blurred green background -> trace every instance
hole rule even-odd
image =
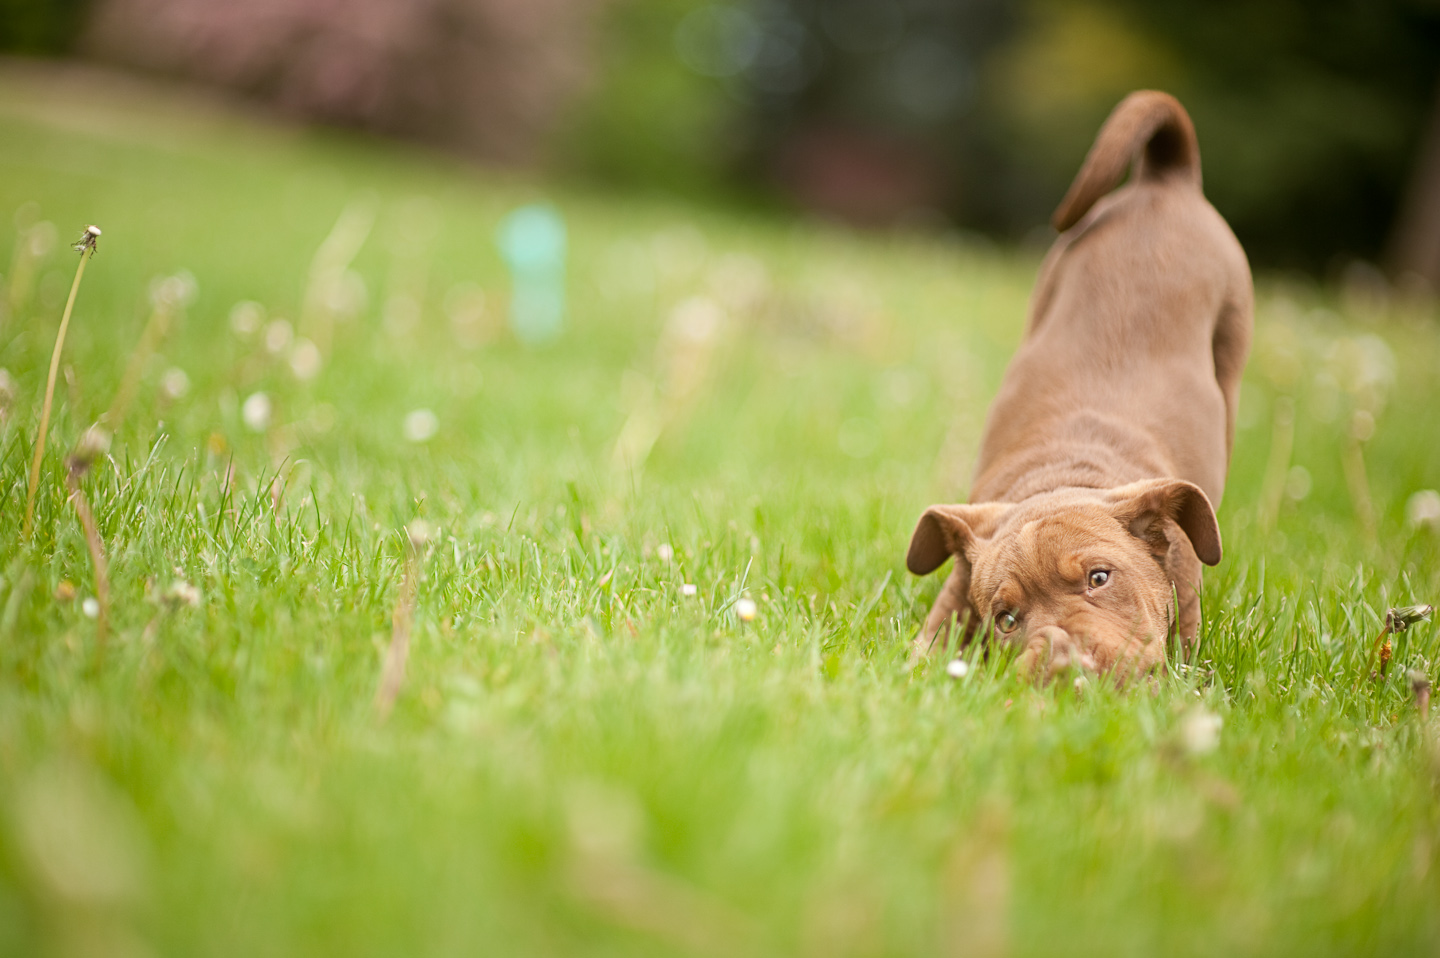
[[[1374,284],[1387,278],[1405,289],[1432,292],[1440,278],[1440,124],[1436,118],[1436,80],[1440,65],[1440,4],[1430,0],[1228,0],[1202,5],[1163,0],[742,0],[718,3],[688,0],[419,0],[408,4],[264,0],[237,6],[190,0],[0,0],[0,48],[12,53],[81,59],[216,88],[307,121],[350,126],[432,144],[487,162],[541,168],[574,180],[716,203],[809,212],[868,227],[975,231],[1005,241],[1041,239],[1047,219],[1108,110],[1129,90],[1154,86],[1177,94],[1193,114],[1201,139],[1207,192],[1258,264]]]

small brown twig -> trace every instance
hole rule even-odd
[[[22,538],[28,542],[33,528],[33,512],[43,455],[46,442],[55,386],[64,341],[86,263],[95,251],[101,231],[97,226],[91,225],[85,231],[74,247],[81,254],[79,263],[58,331],[50,365],[39,430],[37,437],[29,478],[26,508],[22,529]]]
[[[108,568],[104,544],[92,511],[79,481],[88,470],[94,461],[108,446],[108,436],[100,430],[92,428],[83,437],[66,461],[66,484],[70,491],[69,499],[79,518],[84,532],[94,571],[96,598],[98,604],[97,625],[97,658],[102,658],[108,635],[108,622],[110,603]]]
[[[422,550],[430,538],[430,529],[425,521],[417,521],[407,528],[407,547],[405,565],[400,591],[392,617],[392,639],[387,651],[375,700],[375,707],[380,721],[385,721],[392,710],[404,680],[408,656],[411,627],[416,599]]]

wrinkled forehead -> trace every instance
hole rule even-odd
[[[1002,526],[977,558],[972,575],[990,589],[1006,580],[1034,581],[1051,579],[1057,574],[1069,580],[1082,576],[1087,563],[1117,549],[1127,549],[1129,537],[1116,519],[1098,506],[1080,505],[1057,512],[1022,514]]]

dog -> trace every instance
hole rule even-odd
[[[1156,90],[1129,94],[1110,114],[1052,221],[1059,234],[1040,269],[1021,343],[988,416],[968,503],[933,505],[920,518],[908,547],[907,567],[914,575],[928,575],[953,556],[956,561],[915,641],[913,662],[935,649],[971,642],[977,634],[1018,647],[1017,668],[1047,681],[1077,668],[1127,679],[1164,667],[1168,637],[1177,634],[1188,656],[1199,635],[1201,564],[1216,565],[1223,554],[1214,508],[1221,500],[1232,448],[1240,381],[1252,336],[1253,290],[1248,261],[1233,232],[1202,194],[1199,151],[1192,121],[1177,99]],[[1131,181],[1116,190],[1128,168]]]

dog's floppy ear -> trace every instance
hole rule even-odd
[[[1173,520],[1189,539],[1197,557],[1207,565],[1217,565],[1222,557],[1220,532],[1213,508],[1205,493],[1193,483],[1176,479],[1152,479],[1133,483],[1110,491],[1114,516],[1134,535],[1149,542],[1163,536],[1159,522],[1166,518]]]
[[[965,558],[969,547],[976,538],[983,538],[992,533],[999,519],[1010,506],[1003,503],[982,503],[978,504],[942,504],[929,507],[921,517],[912,536],[906,560],[908,570],[915,575],[926,575],[938,568],[953,555]]]

